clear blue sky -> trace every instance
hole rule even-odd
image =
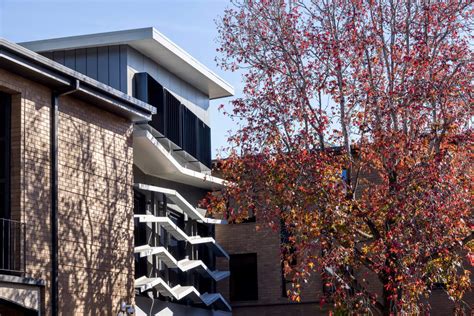
[[[115,0],[35,0],[31,1],[19,0],[0,0],[0,36],[14,42],[18,42],[57,37],[153,26],[231,84],[239,95],[241,89],[240,76],[234,73],[224,72],[216,66],[215,59],[217,45],[216,41],[217,33],[215,25],[215,19],[222,15],[224,10],[229,4],[227,0],[131,0],[127,1]],[[218,104],[227,104],[229,98],[211,101],[211,119],[213,158],[217,149],[226,145],[227,131],[234,127],[234,123],[217,111]]]

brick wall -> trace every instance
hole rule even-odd
[[[322,284],[319,276],[314,275],[307,284],[303,287],[302,294],[302,300],[303,304],[292,303],[287,297],[282,297],[282,287],[280,253],[280,237],[279,233],[265,227],[264,223],[259,223],[257,217],[257,223],[227,224],[229,225],[216,225],[216,239],[229,254],[257,253],[258,293],[258,301],[236,302],[231,302],[233,309],[233,315],[312,315],[325,314],[319,305],[319,299],[322,293]],[[229,301],[229,279],[226,279],[217,283],[217,291],[221,293]],[[228,261],[220,257],[217,262],[217,269],[224,270],[228,269]],[[258,230],[255,229],[258,224],[262,227]]]
[[[121,301],[133,302],[133,175],[132,122],[68,96],[59,100],[59,192],[58,197],[59,219],[59,312],[64,315],[116,315]],[[50,146],[50,115],[51,92],[48,88],[0,69],[0,90],[13,94],[12,117],[12,214],[21,214],[20,219],[26,223],[27,231],[26,245],[27,249],[27,276],[44,279],[46,283],[44,302],[46,314],[50,313],[51,234],[50,229]]]

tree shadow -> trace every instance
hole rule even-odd
[[[133,214],[132,167],[133,162],[132,139],[132,124],[121,118],[68,98],[64,98],[61,102],[59,124],[59,194],[58,198],[59,244],[59,308],[63,315],[75,314],[92,315],[117,315],[121,301],[130,303],[133,295]]]

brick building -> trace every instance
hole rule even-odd
[[[318,315],[329,315],[328,302],[321,304],[324,293],[327,288],[318,273],[313,274],[308,283],[302,285],[301,303],[292,302],[285,293],[291,287],[291,283],[284,278],[281,262],[280,249],[283,236],[281,232],[272,230],[256,216],[242,223],[229,224],[216,227],[216,238],[228,252],[230,257],[229,261],[219,261],[219,268],[224,269],[229,268],[231,274],[229,279],[222,282],[218,285],[218,289],[231,302],[234,316],[277,316],[290,315],[295,316]],[[425,301],[431,305],[431,315],[439,316],[454,315],[454,304],[448,297],[442,284],[432,289],[431,296]],[[377,293],[378,297],[382,297],[382,285],[374,273],[365,269],[354,271],[359,284],[372,293]],[[372,182],[379,180],[377,174],[371,170],[362,176],[367,180],[358,188],[361,190]],[[464,296],[464,307],[472,313],[474,305],[474,291],[471,291]],[[471,281],[474,285],[474,270],[471,265]],[[378,315],[378,310],[373,310],[374,315]]]
[[[210,157],[209,100],[234,94],[229,85],[153,28],[140,29],[15,44],[0,40],[0,245],[0,315],[112,315],[134,311],[138,315],[185,315],[229,315],[231,307],[217,291],[216,283],[229,276],[229,272],[216,270],[216,258],[228,258],[227,252],[214,240],[214,226],[224,222],[207,217],[204,211],[195,206],[208,191],[221,188],[223,180],[210,176]]]
[[[209,117],[209,100],[233,95],[233,88],[153,28],[146,28],[14,44],[0,39],[0,315],[114,315],[133,310],[138,315],[303,315],[328,314],[320,306],[323,284],[317,275],[303,288],[302,303],[290,303],[285,293],[290,283],[283,278],[280,260],[281,235],[266,229],[254,230],[260,219],[241,224],[223,225],[225,221],[206,217],[205,211],[197,207],[199,201],[207,192],[221,189],[225,182],[210,173],[211,155]],[[430,300],[434,315],[449,315],[452,307],[442,290],[435,290]],[[367,285],[380,292],[380,286],[374,281]],[[472,302],[471,292],[465,300]]]

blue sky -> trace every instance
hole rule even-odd
[[[230,3],[225,0],[131,0],[127,1],[117,0],[38,0],[31,1],[21,0],[0,0],[0,36],[14,42],[24,41],[125,29],[153,26],[231,84],[239,95],[241,89],[240,76],[234,73],[224,72],[216,66],[214,59],[216,55],[217,41],[216,43],[217,31],[215,25],[215,19],[222,15],[224,10]],[[235,126],[231,121],[216,110],[220,104],[228,102],[229,98],[211,101],[211,120],[213,157],[219,148],[226,145],[227,131]]]

